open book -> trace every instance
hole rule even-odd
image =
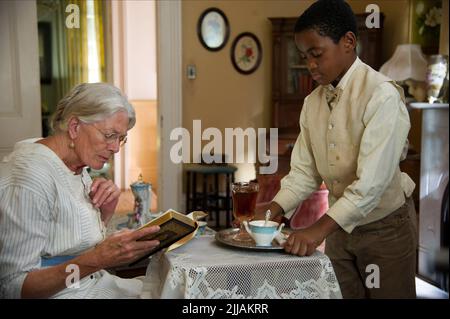
[[[148,235],[139,239],[140,241],[145,240],[159,240],[161,244],[151,250],[144,256],[129,265],[132,266],[147,258],[160,250],[167,248],[167,251],[172,250],[186,243],[195,236],[198,226],[196,220],[205,216],[205,213],[197,211],[187,215],[182,214],[173,210],[168,210],[163,214],[142,226],[139,229],[150,226],[159,225],[161,229],[156,233]]]

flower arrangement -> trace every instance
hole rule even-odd
[[[433,6],[435,7],[433,7],[420,15],[419,16],[417,20],[418,28],[418,34],[423,35],[428,32],[432,32],[434,33],[438,31],[439,31],[440,26],[442,19],[442,8]]]
[[[427,55],[438,54],[438,47],[440,31],[442,20],[442,0],[412,0],[411,3],[412,8],[411,13],[412,13],[411,17],[412,21],[411,25],[412,29],[410,35],[411,35],[410,42],[421,45],[423,53]]]

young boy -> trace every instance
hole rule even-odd
[[[295,42],[313,78],[320,85],[305,99],[300,118],[301,131],[292,153],[290,173],[282,180],[280,190],[269,207],[275,219],[285,213],[288,218],[295,208],[324,182],[329,190],[329,211],[309,228],[296,231],[289,237],[285,245],[285,252],[301,256],[312,254],[320,243],[326,238],[326,253],[331,260],[344,298],[415,298],[415,275],[417,236],[415,211],[410,197],[415,186],[412,180],[399,170],[399,163],[404,152],[410,124],[402,89],[389,79],[362,62],[356,55],[357,32],[356,19],[349,5],[341,0],[318,0],[300,16],[295,27]]]

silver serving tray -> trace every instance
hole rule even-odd
[[[269,251],[273,251],[284,250],[284,248],[280,246],[276,240],[272,240],[272,246],[257,246],[253,240],[246,242],[241,242],[233,240],[233,236],[239,232],[239,228],[229,228],[231,229],[226,229],[216,232],[215,239],[219,242],[228,246],[245,249],[256,250]],[[283,233],[289,233],[284,231],[283,231]]]

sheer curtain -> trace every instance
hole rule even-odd
[[[62,80],[61,87],[63,95],[67,93],[73,86],[83,82],[97,82],[104,81],[105,77],[104,37],[102,1],[86,0],[63,0],[63,4],[60,9],[63,17],[68,16],[64,9],[70,4],[78,5],[80,14],[80,28],[67,28],[65,24],[65,19],[61,19],[64,24],[62,29],[63,33],[65,48],[61,53],[65,55],[66,61],[61,64],[62,68]]]
[[[61,63],[61,92],[63,96],[74,86],[80,83],[88,81],[88,49],[87,26],[87,0],[63,0],[60,13],[63,17],[67,17],[66,8],[69,4],[77,5],[79,9],[80,28],[68,28],[66,25],[66,19],[61,19],[63,24],[62,28],[61,28],[64,38]]]
[[[38,6],[44,9],[40,11],[52,15],[52,32],[54,32],[53,54],[53,73],[51,86],[54,93],[54,103],[57,102],[76,85],[83,82],[94,82],[105,81],[105,65],[103,13],[103,8],[104,0],[37,0]],[[71,16],[74,12],[70,10],[66,11],[70,4],[78,6],[79,10],[79,28],[69,28],[66,24],[66,19]],[[54,105],[50,105],[51,111],[54,111]]]
[[[94,37],[97,48],[97,52],[96,57],[97,60],[99,73],[98,74],[99,78],[97,79],[101,82],[106,81],[106,76],[105,53],[105,45],[104,40],[105,42],[104,27],[104,12],[103,7],[104,9],[103,1],[97,1],[91,0],[93,3],[94,22],[95,32]]]

